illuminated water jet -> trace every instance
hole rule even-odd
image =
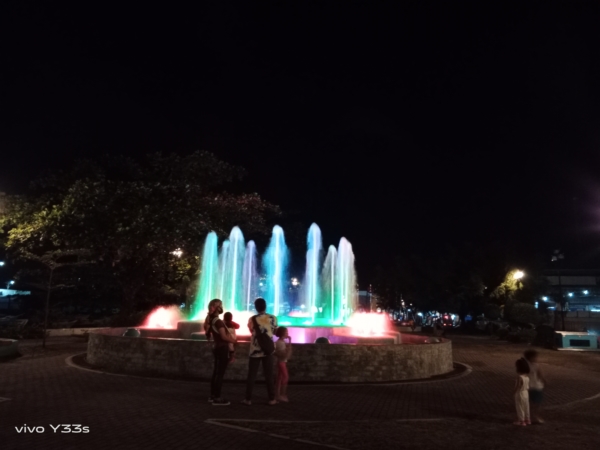
[[[283,229],[277,225],[273,228],[271,241],[263,258],[263,267],[266,273],[267,281],[267,292],[266,299],[268,307],[276,316],[284,313],[283,307],[284,305],[284,291],[287,286],[288,251],[285,240]]]
[[[250,240],[246,246],[241,229],[235,226],[218,251],[217,235],[213,231],[207,236],[203,250],[198,291],[191,318],[195,320],[204,318],[208,303],[212,298],[221,298],[225,310],[237,313],[254,311],[254,298],[262,295],[267,301],[268,311],[280,317],[280,322],[300,326],[341,326],[347,323],[350,316],[356,309],[357,293],[355,268],[351,243],[342,237],[337,248],[330,245],[323,263],[323,248],[321,231],[317,224],[312,224],[308,230],[305,273],[302,285],[297,278],[288,279],[289,253],[283,230],[279,225],[273,228],[270,242],[262,258],[262,272],[258,273],[258,256],[255,243]]]
[[[256,295],[255,283],[256,285],[258,278],[256,267],[256,247],[254,241],[249,241],[246,247],[243,270],[243,285],[244,305],[243,309],[247,311],[251,311],[253,307],[253,302]]]
[[[199,287],[193,307],[192,316],[195,317],[203,315],[208,308],[208,304],[212,298],[216,297],[216,289],[218,273],[218,246],[217,248],[218,239],[215,232],[210,232],[207,236],[205,241],[201,265],[201,270],[199,282]]]
[[[307,244],[308,248],[306,256],[306,269],[304,286],[305,288],[305,303],[312,321],[315,319],[315,315],[318,311],[319,301],[319,287],[320,282],[319,277],[319,268],[322,244],[320,228],[314,223],[310,226],[307,238]]]

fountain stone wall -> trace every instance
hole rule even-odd
[[[425,343],[426,337],[410,336],[412,343],[375,345],[369,344],[293,344],[293,354],[288,364],[291,382],[308,382],[355,383],[388,382],[415,379],[424,379],[449,373],[453,370],[452,346],[450,341],[443,339],[435,343]],[[154,337],[151,330],[142,330],[142,337],[123,337],[126,328],[112,328],[92,331],[89,335],[87,362],[96,367],[111,372],[148,376],[209,380],[212,374],[212,343],[196,340],[167,337],[176,335],[177,330]],[[247,374],[249,343],[237,343],[235,353],[235,361],[228,366],[226,380],[245,381]],[[402,335],[402,341],[407,343],[406,335]]]

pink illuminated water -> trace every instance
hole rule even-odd
[[[143,325],[144,327],[153,328],[176,329],[178,322],[185,318],[177,306],[171,306],[169,307],[159,307],[152,311],[147,317]]]
[[[349,319],[347,324],[351,331],[351,335],[363,337],[376,336],[382,336],[391,329],[389,319],[386,314],[366,313],[354,313]]]

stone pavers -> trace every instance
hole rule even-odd
[[[512,390],[514,379],[514,362],[526,347],[457,337],[454,342],[455,360],[472,366],[473,372],[467,376],[443,381],[394,385],[328,386],[291,385],[290,390],[291,403],[271,407],[264,405],[266,394],[264,385],[256,385],[253,407],[245,407],[237,402],[243,398],[244,384],[226,384],[224,392],[234,403],[229,407],[214,407],[206,402],[208,387],[207,383],[129,377],[95,373],[67,366],[64,361],[68,355],[85,352],[85,344],[72,339],[58,338],[49,340],[49,351],[42,353],[33,347],[22,346],[25,357],[0,364],[0,397],[11,399],[0,403],[0,448],[5,449],[134,448],[174,448],[249,449],[284,444],[286,449],[307,448],[309,444],[278,439],[266,434],[245,432],[204,423],[208,419],[255,419],[301,421],[355,421],[432,418],[462,419],[475,417],[501,421],[511,420],[513,415]],[[556,408],[600,393],[600,377],[598,372],[570,369],[568,358],[585,361],[598,355],[557,355],[555,351],[551,357],[567,360],[565,364],[543,365],[550,382],[546,395],[546,407]],[[90,434],[53,434],[49,424],[79,424],[90,427]],[[14,428],[24,426],[45,426],[44,434],[18,434]]]

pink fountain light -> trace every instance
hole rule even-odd
[[[389,329],[389,320],[386,314],[368,313],[355,313],[349,318],[348,325],[351,329],[351,335],[363,337],[376,336],[383,336]]]
[[[178,307],[174,306],[168,307],[159,307],[152,311],[147,317],[143,326],[149,328],[154,328],[173,329],[177,328],[177,322],[183,320],[184,318]]]

